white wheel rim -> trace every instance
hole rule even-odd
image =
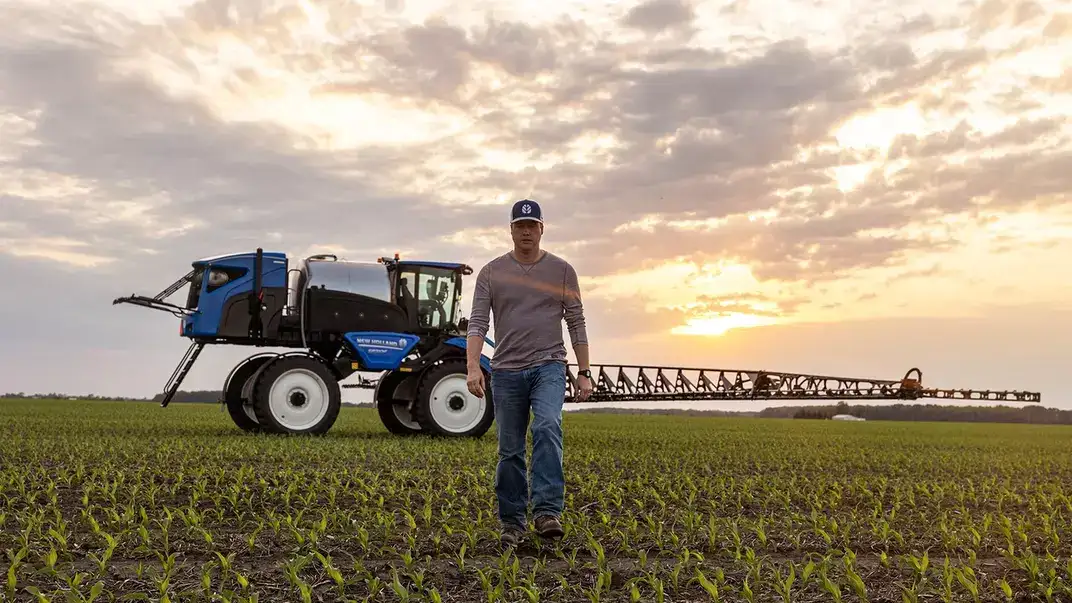
[[[395,417],[401,424],[410,429],[420,431],[421,427],[417,421],[413,417],[406,403],[392,403],[392,410]]]
[[[429,406],[432,418],[443,430],[454,433],[464,432],[476,426],[482,419],[485,413],[486,401],[483,397],[474,396],[468,389],[466,375],[462,373],[456,373],[443,378],[436,384],[431,393]]]
[[[302,430],[310,428],[317,424],[327,413],[329,392],[323,380],[313,372],[307,369],[293,369],[284,373],[273,383],[269,393],[269,408],[274,418],[284,427],[290,430]]]

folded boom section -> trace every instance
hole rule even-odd
[[[1040,394],[1035,392],[923,388],[921,371],[915,368],[908,371],[903,379],[887,380],[841,377],[752,370],[735,370],[629,365],[591,365],[595,390],[586,402],[758,400],[782,399],[787,400],[908,400],[930,398],[1022,402],[1040,402]],[[566,402],[576,402],[576,364],[568,367]]]

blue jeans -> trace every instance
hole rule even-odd
[[[563,512],[564,498],[562,407],[566,391],[566,365],[559,362],[551,362],[520,370],[492,370],[491,380],[499,447],[499,453],[495,482],[499,518],[503,525],[512,524],[523,529],[527,523],[527,513],[530,497],[526,468],[526,431],[529,426],[530,409],[533,416],[531,427],[533,441],[531,491],[533,517],[548,514],[558,516]]]

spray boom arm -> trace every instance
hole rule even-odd
[[[196,271],[192,270],[153,297],[135,294],[113,300],[113,305],[125,303],[145,307],[152,309],[166,311],[178,317],[189,315],[194,312],[186,308],[164,301],[192,280]]]
[[[752,400],[912,400],[927,398],[1026,402],[1040,402],[1041,396],[1038,392],[923,388],[922,371],[912,367],[901,380],[885,380],[749,370],[706,369],[631,365],[593,365],[594,390],[586,402]],[[571,365],[568,370],[566,402],[573,402],[577,378]]]

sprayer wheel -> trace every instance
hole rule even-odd
[[[427,433],[439,436],[479,438],[489,429],[494,419],[494,410],[490,377],[485,370],[485,397],[477,397],[468,391],[466,366],[464,360],[449,360],[431,368],[422,376],[414,409],[415,418]]]
[[[265,356],[251,359],[248,362],[237,368],[226,385],[224,400],[229,416],[237,427],[247,432],[256,433],[264,431],[256,416],[252,403],[249,398],[252,391],[252,381],[257,375],[258,369],[272,358]]]
[[[327,432],[335,422],[341,409],[341,389],[335,377],[323,363],[307,356],[282,356],[266,367],[255,385],[254,410],[259,423],[274,433],[322,435]]]
[[[409,409],[410,404],[408,400],[394,398],[395,389],[407,378],[412,378],[405,373],[391,372],[380,378],[374,390],[373,398],[376,405],[379,418],[389,432],[398,435],[414,435],[422,432],[422,427],[415,419]]]

